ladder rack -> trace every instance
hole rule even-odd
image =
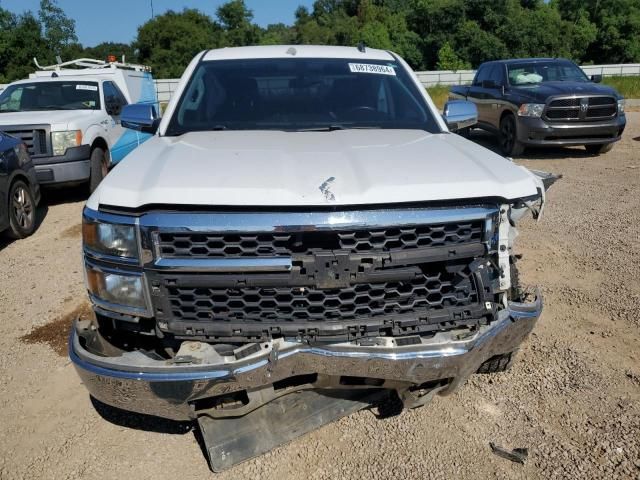
[[[67,67],[77,67],[89,69],[112,68],[118,68],[122,69],[147,72],[151,71],[150,67],[141,65],[126,63],[123,55],[121,62],[114,61],[112,62],[88,58],[82,58],[64,62],[62,62],[60,57],[56,57],[57,63],[49,66],[41,66],[35,57],[33,59],[35,64],[40,70],[47,71],[59,71]]]

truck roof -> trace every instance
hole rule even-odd
[[[488,61],[482,63],[502,63],[506,64],[517,63],[521,63],[525,62],[530,63],[546,62],[551,61],[571,61],[564,58],[547,58],[539,57],[537,58],[519,58],[498,60]]]
[[[261,46],[239,47],[226,48],[211,50],[206,53],[202,59],[203,61],[218,60],[247,59],[282,58],[341,58],[369,60],[384,60],[391,61],[395,60],[394,56],[388,51],[376,49],[352,47],[336,46],[296,45],[279,45],[275,46]]]

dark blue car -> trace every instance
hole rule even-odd
[[[40,188],[36,178],[35,168],[25,146],[20,140],[0,132],[0,232],[6,231],[9,236],[16,239],[26,237],[34,232],[36,224],[36,208],[40,200]]]

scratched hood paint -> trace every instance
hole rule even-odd
[[[137,149],[113,169],[87,203],[90,208],[106,205],[135,208],[156,204],[169,204],[211,206],[299,206],[366,205],[489,197],[512,199],[536,195],[539,183],[529,171],[482,147],[451,133],[432,134],[416,130],[343,130],[330,132],[232,131],[188,133],[179,137],[155,137]]]

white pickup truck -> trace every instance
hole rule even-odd
[[[91,192],[95,189],[109,169],[152,135],[126,129],[121,126],[120,119],[122,108],[130,103],[142,103],[157,109],[157,98],[153,79],[147,67],[117,62],[106,62],[89,59],[80,59],[41,68],[27,79],[9,84],[0,94],[0,130],[20,139],[26,145],[35,165],[38,180],[41,184],[61,186],[73,184],[87,183]]]
[[[513,247],[516,223],[527,211],[539,216],[545,196],[544,182],[538,175],[449,131],[475,124],[477,107],[466,101],[448,102],[441,116],[411,68],[395,53],[362,47],[266,46],[202,51],[187,68],[161,122],[149,105],[125,106],[122,117],[125,126],[156,135],[107,177],[87,202],[83,215],[83,245],[87,287],[96,319],[76,322],[70,340],[70,355],[85,386],[100,401],[127,410],[179,420],[198,419],[213,470],[221,470],[353,410],[385,391],[410,409],[424,404],[435,394],[450,394],[472,374],[505,371],[542,311],[541,297],[519,287]]]

